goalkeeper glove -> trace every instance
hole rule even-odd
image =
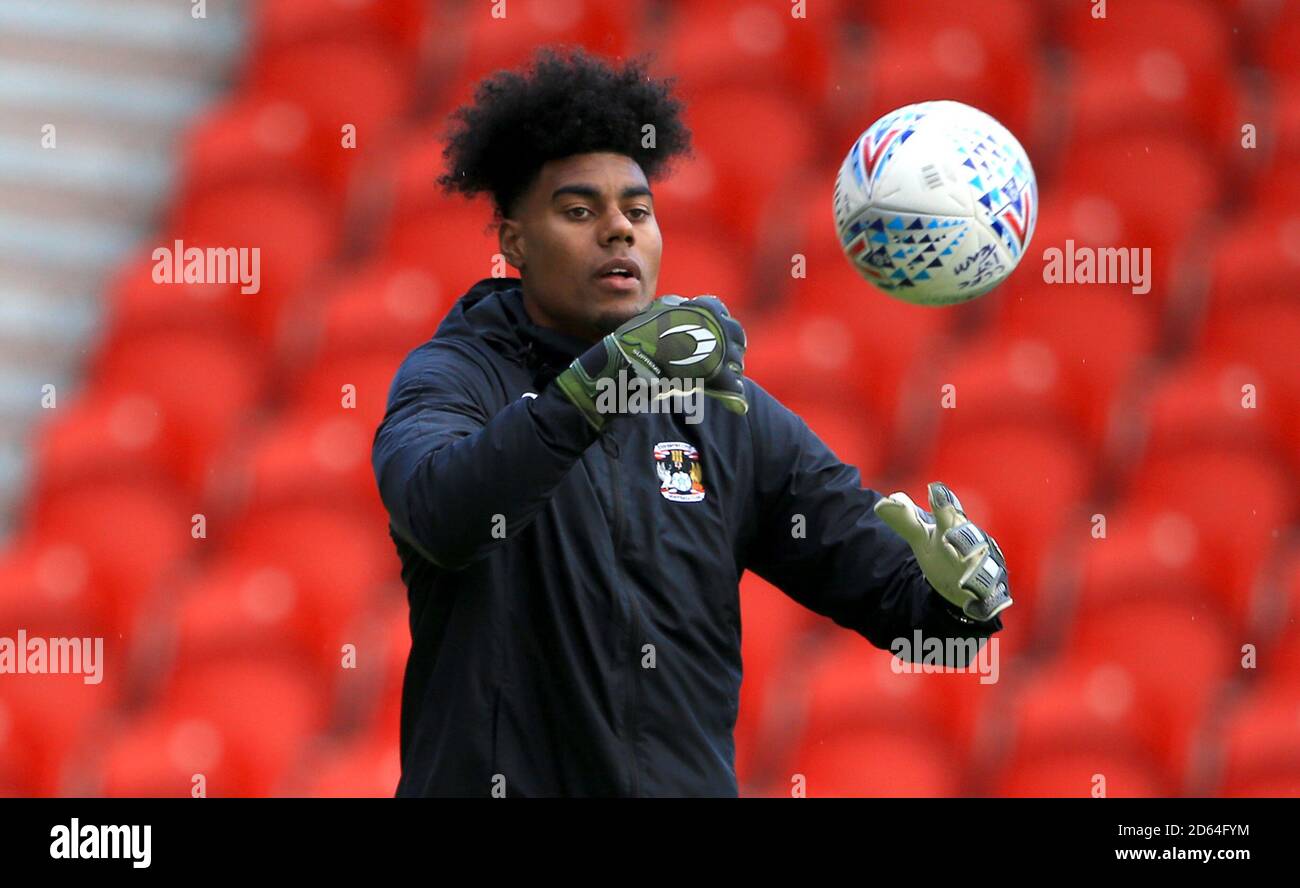
[[[742,380],[745,333],[718,297],[707,295],[687,300],[677,295],[665,295],[654,302],[643,312],[636,315],[571,363],[554,381],[597,430],[604,428],[608,415],[597,408],[597,396],[603,380],[617,380],[621,372],[629,368],[638,376],[647,380],[682,380],[687,373],[702,386],[704,394],[719,400],[730,411],[743,415],[749,409]],[[673,387],[672,392],[685,393],[688,389]]]
[[[994,539],[968,520],[957,497],[943,483],[933,482],[927,486],[932,513],[921,509],[905,493],[899,492],[879,500],[874,507],[875,512],[910,545],[928,582],[945,599],[960,609],[970,619],[983,622],[990,620],[1014,602],[1009,594],[1007,572],[1004,556]]]

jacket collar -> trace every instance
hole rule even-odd
[[[475,284],[454,305],[438,328],[434,338],[468,338],[482,340],[502,355],[524,366],[542,387],[593,344],[583,339],[537,325],[529,316],[523,304],[521,282],[519,278],[486,278]]]

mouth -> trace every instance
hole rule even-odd
[[[640,289],[641,269],[639,262],[630,256],[609,260],[596,269],[595,278],[601,287],[618,292],[632,292]]]

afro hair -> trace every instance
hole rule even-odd
[[[581,153],[612,152],[629,156],[638,163],[649,181],[664,172],[675,155],[691,153],[690,133],[681,120],[682,105],[671,93],[673,80],[654,81],[646,74],[646,59],[633,59],[618,69],[578,48],[543,47],[535,54],[525,76],[516,71],[498,71],[478,82],[472,103],[455,110],[443,154],[447,171],[437,179],[447,193],[458,192],[470,197],[482,192],[491,193],[497,222],[511,214],[516,200],[526,191],[545,162]],[[645,125],[653,126],[654,147],[644,147]]]

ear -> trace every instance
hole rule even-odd
[[[524,243],[521,226],[517,220],[505,219],[501,222],[498,232],[499,247],[502,254],[511,265],[520,270],[524,269]]]

